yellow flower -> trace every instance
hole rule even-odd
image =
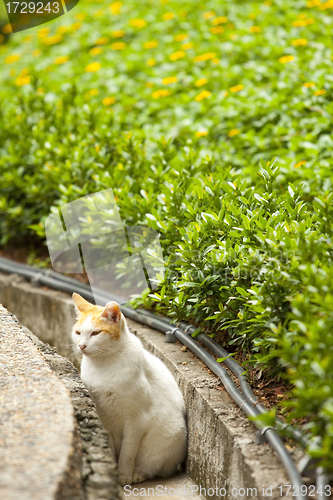
[[[211,92],[210,91],[204,90],[195,97],[195,101],[199,102],[200,101],[204,99],[209,97],[211,94]]]
[[[172,76],[174,77],[167,77],[162,80],[162,82],[164,85],[168,85],[172,83],[176,83],[178,79],[176,76]]]
[[[152,82],[147,82],[146,85],[146,87],[150,88],[154,86],[154,83]]]
[[[120,1],[113,2],[110,6],[111,11],[113,15],[117,15],[121,12],[120,11],[122,4]]]
[[[152,97],[155,98],[165,97],[169,95],[171,95],[170,94],[169,90],[163,89],[159,90],[158,90],[152,93]]]
[[[83,21],[85,19],[86,15],[85,13],[79,13],[74,17],[79,21]]]
[[[89,91],[89,95],[95,96],[98,95],[99,91],[98,89],[92,89]]]
[[[320,6],[321,4],[321,0],[312,0],[307,2],[307,7]]]
[[[302,39],[297,39],[292,41],[292,44],[295,46],[306,45],[308,42],[308,40],[304,38]]]
[[[57,33],[62,34],[66,33],[68,31],[66,26],[59,26],[57,29]]]
[[[204,85],[208,82],[208,79],[207,78],[204,78],[200,79],[196,81],[195,81],[194,85],[195,83],[195,86],[200,87]]]
[[[251,26],[250,28],[250,32],[253,33],[258,33],[262,31],[261,27],[257,26]]]
[[[195,137],[199,137],[197,138],[201,137],[206,136],[208,135],[208,131],[199,131],[195,133]]]
[[[232,129],[230,132],[229,130],[228,137],[232,137],[240,133],[240,130],[238,129]]]
[[[16,80],[16,85],[21,86],[22,86],[26,85],[30,83],[30,78],[32,78],[28,75],[26,76],[19,76]]]
[[[15,62],[19,60],[21,56],[18,54],[14,54],[9,56],[5,59],[5,63],[7,64],[10,64]]]
[[[147,61],[147,65],[151,67],[155,65],[156,64],[156,60],[152,58]]]
[[[241,85],[234,86],[229,89],[231,92],[235,93],[240,91],[244,89],[244,85],[239,84]]]
[[[111,44],[111,48],[114,50],[124,50],[126,48],[127,44],[123,42],[118,42]]]
[[[70,26],[70,31],[73,32],[77,31],[82,25],[82,24],[78,22],[76,23],[72,23],[74,24]]]
[[[103,52],[103,49],[100,47],[95,47],[93,48],[88,52],[92,55],[97,55]]]
[[[94,72],[98,71],[101,67],[101,64],[97,62],[93,62],[95,63],[92,63],[87,66],[86,67],[86,72]]]
[[[311,88],[311,87],[315,86],[315,83],[313,82],[307,82],[302,85],[307,88]]]
[[[69,59],[69,57],[67,56],[63,56],[56,58],[54,62],[58,65],[66,63]]]
[[[294,56],[290,55],[287,55],[283,56],[279,58],[279,62],[283,63],[284,64],[290,62],[294,60]]]
[[[38,50],[34,50],[32,53],[33,56],[35,57],[39,57],[41,55],[41,51],[37,49]]]
[[[294,168],[298,168],[303,165],[306,164],[306,161],[300,161],[296,163],[294,167]]]
[[[321,10],[325,10],[331,8],[333,8],[333,1],[331,0],[329,0],[319,5],[319,9]]]
[[[0,34],[0,45],[4,40],[5,39],[4,35]]]
[[[324,95],[326,92],[326,90],[325,89],[320,89],[322,90],[319,90],[315,92],[314,93],[315,97],[316,96]]]
[[[38,36],[39,38],[43,38],[47,36],[50,32],[50,30],[51,29],[43,27],[45,28],[40,29],[38,32]]]
[[[216,57],[216,53],[212,52],[210,53],[206,53],[202,55],[198,56],[197,55],[194,59],[194,62],[199,62],[206,61],[212,59],[214,59]]]
[[[113,38],[119,38],[124,37],[126,33],[124,32],[126,31],[120,30],[116,30],[118,31],[113,31],[112,34]]]
[[[105,97],[102,101],[105,106],[108,106],[113,104],[117,101],[116,100],[114,97]]]
[[[190,36],[187,34],[181,34],[174,36],[174,40],[177,41],[181,41],[185,40]]]
[[[216,26],[220,24],[223,24],[228,22],[228,18],[223,16],[224,17],[219,17],[215,18],[212,22],[213,25]]]
[[[218,26],[216,27],[212,27],[210,30],[211,33],[214,34],[219,34],[224,32],[224,28],[222,26]]]
[[[187,50],[193,48],[194,44],[192,43],[187,43],[185,44],[184,44],[180,47],[184,50]]]
[[[62,36],[58,34],[59,35],[56,35],[44,38],[42,41],[44,44],[49,45],[53,45],[58,43],[62,41],[63,40]]]
[[[171,12],[164,14],[162,17],[163,20],[166,21],[173,19],[175,16],[175,14]]]
[[[175,61],[179,59],[184,57],[186,55],[184,51],[178,51],[170,55],[170,60]]]
[[[203,18],[206,19],[210,19],[216,16],[216,13],[213,11],[207,11],[209,12],[205,12],[203,15]]]
[[[10,24],[7,24],[3,26],[2,29],[2,33],[7,34],[13,33],[12,32],[12,28]]]
[[[30,34],[29,36],[25,36],[23,40],[25,42],[23,43],[28,43],[32,41],[32,37]]]
[[[144,43],[144,48],[149,49],[157,47],[159,42],[156,40],[152,40],[154,41],[149,41]]]
[[[29,75],[30,71],[29,72],[29,68],[26,68],[22,69],[22,70],[19,75],[19,77],[23,77],[27,75]]]
[[[219,59],[217,58],[215,58],[211,61],[215,64],[218,64],[219,63]]]
[[[303,27],[314,23],[314,20],[311,18],[306,18],[308,19],[304,19],[298,20],[293,22],[293,26],[296,27]]]
[[[145,20],[141,19],[133,19],[129,21],[129,24],[133,27],[138,28],[142,28],[146,26],[147,24],[147,22]]]
[[[95,45],[104,45],[108,43],[109,41],[109,37],[105,37],[107,36],[103,37],[102,37],[98,39],[95,43]]]

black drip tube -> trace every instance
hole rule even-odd
[[[244,412],[247,416],[255,417],[267,411],[265,407],[259,403],[244,375],[244,370],[232,357],[226,357],[230,354],[206,334],[199,334],[196,338],[216,355],[226,358],[223,363],[237,376],[242,393],[239,390],[227,371],[202,347],[196,341],[191,335],[196,328],[181,322],[175,326],[170,319],[152,313],[141,309],[136,310],[126,305],[122,310],[125,316],[137,322],[151,327],[165,334],[173,334],[175,338],[185,345],[205,363],[221,380],[228,393],[233,400]],[[102,290],[95,290],[93,295],[90,286],[50,270],[41,270],[0,257],[0,271],[17,274],[35,283],[47,286],[69,293],[76,291],[88,300],[97,302],[103,305],[111,300],[121,302],[117,296],[109,294]],[[302,478],[281,439],[272,427],[263,427],[257,422],[253,423],[272,446],[285,468],[294,489],[293,497],[306,500],[307,496],[301,494]],[[294,439],[304,446],[306,441],[302,434],[290,426],[286,426],[277,418],[277,427],[281,429],[285,428]],[[327,476],[320,468],[320,473],[316,483],[321,485],[330,484]]]

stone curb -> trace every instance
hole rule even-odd
[[[51,370],[42,354],[34,343],[23,331],[8,311],[0,305],[0,338],[1,342],[0,359],[0,384],[1,388],[0,405],[0,490],[1,498],[8,500],[41,500],[56,499],[81,500],[81,479],[80,475],[81,447],[69,391]]]
[[[184,395],[187,407],[189,438],[189,448],[186,468],[189,475],[195,482],[207,490],[211,488],[208,498],[235,498],[241,500],[245,498],[281,498],[278,486],[290,483],[285,471],[272,450],[267,444],[255,445],[255,429],[238,407],[234,404],[220,383],[219,379],[209,372],[205,365],[191,353],[180,349],[180,345],[165,343],[164,335],[128,319],[129,328],[141,339],[145,348],[163,360],[175,377]],[[19,317],[20,321],[31,329],[38,337],[55,345],[60,353],[65,354],[69,344],[69,333],[75,318],[71,297],[61,292],[34,287],[20,278],[0,274],[0,300]],[[216,488],[225,488],[226,496],[216,493]],[[266,489],[272,486],[272,494],[263,494],[263,487]],[[34,310],[34,319],[31,318],[30,310]],[[48,331],[44,330],[48,318]]]

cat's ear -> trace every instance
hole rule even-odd
[[[119,305],[115,302],[111,302],[107,303],[104,309],[101,314],[101,317],[110,321],[118,323],[121,319],[121,311]]]
[[[91,304],[78,294],[74,292],[72,296],[75,306],[76,312],[79,313],[83,313],[89,311],[87,310],[93,307],[93,304]]]

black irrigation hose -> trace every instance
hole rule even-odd
[[[243,393],[242,394],[225,369],[213,359],[207,351],[202,347],[187,333],[179,327],[174,327],[172,332],[176,339],[185,345],[205,363],[221,380],[231,398],[248,416],[255,417],[267,409],[263,407],[260,408],[250,386],[242,374],[243,370],[233,358],[225,359],[225,364],[238,377]],[[74,289],[84,296],[88,300],[94,301],[94,297],[103,305],[111,299],[116,300],[115,296],[111,296],[101,290],[93,295],[88,285],[81,284],[75,280],[49,270],[45,271],[36,270],[30,266],[14,262],[0,257],[0,271],[18,274],[30,280],[71,294]],[[296,487],[295,498],[306,499],[301,493],[302,479],[287,450],[273,428],[268,427],[264,428],[258,423],[254,422],[255,426],[265,435],[268,441],[276,452],[284,466],[290,478],[292,485]],[[170,333],[171,321],[167,319],[142,310],[135,310],[125,305],[122,309],[124,315],[135,321],[152,327],[166,334]],[[228,356],[227,352],[206,335],[200,334],[197,338],[215,353],[224,357]],[[328,484],[326,476],[322,473],[319,479],[321,484]],[[185,329],[195,328],[187,325]]]
[[[244,370],[232,357],[228,357],[229,353],[221,346],[212,339],[206,334],[203,333],[196,336],[198,340],[212,351],[216,356],[226,358],[223,362],[238,379],[243,394],[250,403],[254,405],[261,414],[266,413],[267,409],[260,403],[254,394],[250,385],[244,375]],[[304,447],[307,445],[307,441],[301,432],[295,429],[289,424],[284,424],[278,417],[276,420],[276,426],[280,431],[285,430],[288,435],[297,442]],[[196,328],[183,322],[177,323],[177,324],[184,332],[191,334],[195,332]],[[173,321],[163,316],[162,320],[169,324]],[[146,313],[153,314],[147,311]]]

